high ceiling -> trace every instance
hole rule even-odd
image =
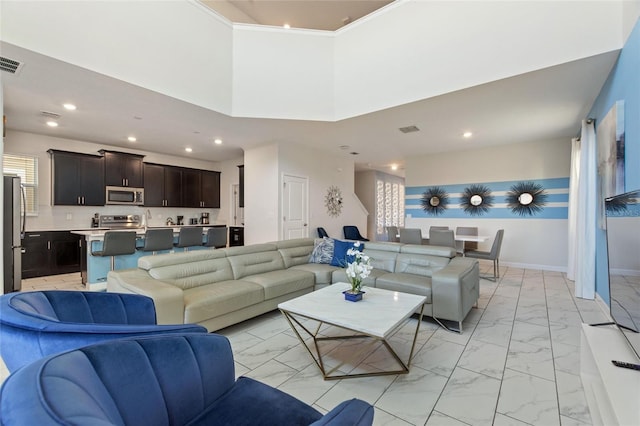
[[[1,73],[4,92],[4,111],[9,129],[189,158],[212,161],[223,161],[240,157],[243,150],[268,142],[300,143],[353,159],[357,170],[374,169],[404,176],[403,164],[406,158],[440,152],[462,150],[513,143],[563,139],[568,140],[575,135],[616,60],[617,52],[611,52],[412,103],[335,122],[246,118],[234,118],[2,42],[0,46],[2,55],[22,62],[23,66],[18,74]],[[263,15],[264,11],[289,6],[306,11],[303,15],[318,15],[310,7],[316,3],[328,3],[337,10],[327,22],[345,14],[344,3],[366,3],[372,10],[387,2],[331,1],[231,1],[253,9],[246,11],[256,20],[279,25],[272,16]],[[61,115],[58,128],[48,128],[43,111]],[[79,107],[75,112],[65,111],[61,104],[71,100]],[[414,125],[421,131],[405,134],[397,129]],[[307,23],[300,18],[301,26],[320,26],[328,23]],[[139,141],[130,144],[126,139],[129,134],[135,134]],[[473,131],[473,137],[468,139],[461,137],[464,131]],[[215,136],[223,139],[222,146],[213,146]],[[352,19],[359,17],[357,12],[347,12]],[[400,165],[396,172],[389,169],[392,164]],[[193,148],[193,153],[185,153],[185,147]]]
[[[300,28],[333,31],[370,13],[392,2],[388,0],[286,0],[282,1],[266,0],[202,0],[202,3],[234,22],[239,23],[248,23],[275,26],[282,26],[287,24],[292,28]]]

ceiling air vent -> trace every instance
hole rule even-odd
[[[417,132],[420,130],[417,126],[413,125],[411,126],[403,127],[399,128],[400,131],[404,133],[408,133]]]
[[[17,61],[1,56],[0,57],[0,70],[11,73],[12,74],[18,74],[23,64]]]
[[[43,116],[54,119],[58,119],[61,117],[60,114],[55,113],[53,112],[45,111],[41,110],[40,112]]]

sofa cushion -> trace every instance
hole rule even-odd
[[[182,265],[191,262],[204,261],[212,259],[224,258],[226,255],[225,250],[194,250],[194,251],[175,253],[168,253],[148,256],[144,256],[138,259],[138,267],[144,270],[148,271],[153,268],[174,265]]]
[[[340,271],[340,270],[344,271],[344,269],[332,266],[327,264],[306,263],[308,264],[303,264],[294,266],[289,269],[300,270],[310,272],[315,275],[315,285],[332,284],[332,273],[337,270]]]
[[[184,302],[185,306],[184,317],[184,321],[189,323],[202,322],[261,302],[265,300],[264,291],[263,287],[255,283],[238,280],[230,280],[193,288],[184,291]]]
[[[284,262],[279,252],[274,249],[273,251],[257,252],[228,257],[230,263],[233,271],[234,279],[238,280],[244,277],[258,274],[280,270],[284,270]]]
[[[296,265],[305,264],[309,263],[310,256],[313,249],[313,245],[302,245],[304,246],[299,246],[283,248],[278,249],[282,257],[284,262],[285,268],[289,268]]]
[[[309,260],[309,263],[330,264],[333,257],[334,251],[334,240],[330,238],[324,237],[321,239],[316,239],[314,243],[314,247]]]
[[[189,426],[203,425],[214,426],[234,425],[239,426],[268,425],[309,425],[322,417],[321,413],[305,403],[281,391],[247,377],[240,377],[230,391],[225,394],[208,407],[199,417],[188,423]]]
[[[399,247],[394,247],[397,249],[392,251],[375,249],[371,248],[368,242],[367,245],[363,251],[364,254],[370,256],[370,265],[375,269],[382,270],[388,272],[395,272],[395,265],[396,261],[399,251]],[[376,245],[380,245],[378,242]]]
[[[404,273],[427,277],[431,277],[433,272],[446,266],[449,262],[449,258],[436,256],[404,253],[399,253],[396,260],[395,271],[397,273]]]
[[[222,281],[231,280],[234,278],[232,269],[228,259],[224,257],[216,259],[210,259],[187,262],[181,265],[173,265],[154,267],[147,272],[154,278],[166,282],[182,289],[187,289]]]
[[[292,269],[286,270],[278,270],[244,277],[243,281],[251,282],[259,285],[264,288],[264,299],[267,300],[291,293],[307,288],[313,289],[314,285],[315,277],[313,273],[305,271]]]
[[[371,269],[369,276],[365,278],[362,282],[363,286],[375,287],[375,282],[377,277],[388,273],[387,271],[376,269]],[[346,274],[346,268],[339,268],[332,273],[331,280],[332,283],[344,282],[349,283],[349,280]]]
[[[376,288],[380,288],[392,291],[398,291],[400,292],[427,296],[426,303],[432,303],[432,296],[431,279],[427,277],[406,273],[388,273],[378,277],[376,280]]]
[[[348,241],[334,240],[334,253],[330,264],[333,266],[346,267],[347,263],[351,262],[353,260],[348,258],[347,253],[350,248],[356,248],[361,251],[363,250],[364,244],[358,241]]]

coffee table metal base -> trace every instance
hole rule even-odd
[[[329,325],[351,331],[355,331],[342,326],[336,325],[326,321],[320,321],[314,318],[292,313],[282,309],[281,311],[300,341],[321,371],[325,380],[335,380],[347,378],[367,377],[387,375],[404,374],[408,373],[423,315],[424,305],[422,305],[416,327],[408,360],[406,363],[401,359],[387,340],[379,337],[357,332],[357,334],[336,336],[318,336],[323,323]],[[396,361],[400,367],[398,370],[389,370],[364,373],[359,373],[335,374],[341,366],[365,353],[369,348],[374,346],[377,342],[381,342]],[[357,339],[369,340],[369,345],[363,345],[347,360],[328,370],[323,361],[323,355],[320,348],[319,342],[325,341],[342,340],[350,340]],[[308,319],[317,322],[317,326],[313,331],[301,323],[298,317]],[[302,336],[301,331],[313,339],[316,354],[315,355]]]

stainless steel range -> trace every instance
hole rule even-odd
[[[116,229],[135,229],[141,227],[141,215],[101,215],[99,218],[99,227],[103,228]]]

